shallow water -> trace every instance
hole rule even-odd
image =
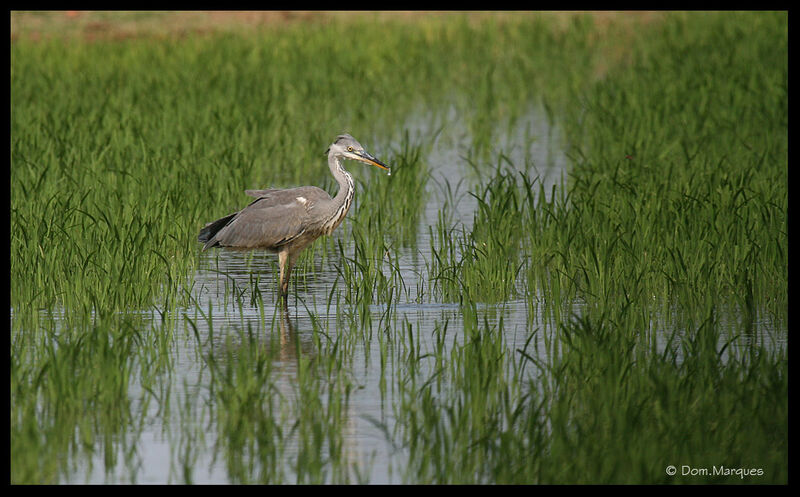
[[[178,407],[166,421],[154,402],[133,418],[147,420],[127,444],[122,444],[115,460],[126,463],[107,467],[103,453],[81,460],[66,481],[72,483],[134,482],[141,483],[182,482],[181,449],[192,431],[202,432],[204,440],[197,446],[190,480],[196,483],[226,483],[231,481],[218,442],[208,393],[210,376],[204,356],[235,345],[238,330],[251,332],[266,346],[280,349],[273,363],[276,387],[289,397],[294,396],[298,352],[308,357],[316,353],[313,337],[315,325],[329,335],[349,331],[339,328],[342,313],[359,311],[328,304],[331,293],[342,292],[337,265],[343,263],[333,249],[323,255],[314,251],[313,272],[305,273],[300,266],[294,272],[287,316],[277,304],[276,255],[214,250],[200,255],[199,266],[189,291],[194,305],[173,312],[179,323],[169,380],[173,403]],[[421,303],[412,297],[420,287],[426,288],[425,273],[431,245],[428,226],[435,224],[445,201],[455,202],[450,213],[452,221],[470,230],[477,201],[466,192],[479,181],[463,157],[469,148],[468,135],[452,109],[443,117],[444,126],[428,116],[415,116],[409,120],[405,129],[412,138],[430,136],[435,128],[442,128],[424,158],[431,166],[431,176],[426,185],[427,197],[417,232],[416,247],[397,247],[396,261],[408,297],[390,305],[370,305],[370,316],[359,316],[360,321],[374,323],[376,330],[386,319],[392,327],[411,325],[422,351],[433,349],[433,334],[446,323],[450,340],[456,340],[464,318],[459,304],[426,300]],[[380,342],[373,339],[352,353],[352,381],[358,386],[350,395],[346,428],[346,451],[363,470],[369,483],[397,483],[402,470],[403,450],[392,447],[379,423],[392,430],[392,392],[381,388]],[[499,147],[515,164],[549,165],[545,168],[529,170],[543,179],[548,189],[562,180],[568,163],[538,111],[525,116]],[[512,349],[524,346],[531,318],[526,300],[517,300],[497,306],[477,306],[493,325],[502,317],[506,343]],[[140,398],[144,393],[135,381],[130,388],[131,398]],[[358,191],[353,209],[370,208],[359,204]],[[210,319],[202,317],[209,306],[214,312]],[[346,227],[340,228],[334,236],[347,236]],[[194,336],[187,319],[197,327],[198,337]],[[180,410],[194,417],[189,425]],[[285,450],[290,457],[293,450],[290,441]],[[154,310],[151,322],[161,319]],[[123,445],[136,448],[126,453]]]
[[[410,325],[422,353],[435,349],[435,340],[446,322],[449,345],[459,339],[465,322],[462,306],[430,298],[415,299],[417,289],[429,286],[425,278],[431,243],[428,227],[434,225],[447,198],[447,184],[453,192],[452,220],[471,230],[477,200],[465,193],[479,181],[462,156],[469,147],[468,134],[452,111],[444,117],[445,124],[424,159],[432,166],[426,202],[419,224],[415,247],[397,247],[399,273],[406,291],[396,303],[369,306],[369,315],[350,316],[363,312],[344,303],[342,280],[336,268],[344,263],[335,250],[312,250],[313,257],[294,271],[287,313],[277,304],[277,262],[274,254],[233,252],[213,250],[200,255],[198,269],[186,291],[194,305],[175,310],[170,317],[176,325],[169,375],[164,381],[171,395],[161,397],[171,405],[168,416],[159,401],[140,406],[132,418],[141,421],[137,428],[126,432],[111,463],[102,451],[75,461],[76,466],[64,481],[68,483],[180,483],[186,481],[184,462],[193,483],[228,483],[233,481],[218,434],[213,396],[209,393],[211,377],[207,358],[238,357],[241,337],[252,334],[260,345],[275,352],[272,373],[275,390],[288,399],[296,398],[298,354],[310,358],[319,353],[318,344],[330,344],[340,333],[351,333],[350,318],[365,323],[374,339],[355,341],[348,370],[355,388],[350,393],[343,436],[349,461],[358,466],[369,483],[401,483],[405,451],[392,445],[384,430],[393,431],[395,391],[382,385],[382,375],[394,372],[394,365],[380,366],[381,342],[376,336],[386,327],[397,328]],[[515,164],[527,165],[527,172],[540,177],[548,193],[566,178],[568,162],[560,147],[557,130],[551,129],[541,113],[533,109],[497,145]],[[529,355],[544,354],[547,348],[544,331],[527,344],[532,329],[547,329],[547,318],[523,298],[493,306],[477,305],[477,314],[494,327],[502,319],[503,341],[509,352],[524,348]],[[415,116],[405,126],[411,136],[428,136],[438,125],[428,116]],[[781,333],[769,333],[767,322],[756,322],[760,340],[773,340],[774,346],[783,346]],[[130,387],[130,398],[141,399],[147,394],[135,378]],[[286,441],[285,458],[287,464],[298,449],[290,436]],[[148,322],[153,326],[162,319],[154,310]],[[336,231],[333,238],[349,234],[346,226]],[[358,205],[358,191],[353,209],[369,209],[369,205]],[[288,483],[294,481],[291,469],[286,469]],[[575,302],[572,311],[580,313],[581,303]],[[353,257],[351,245],[344,256]]]

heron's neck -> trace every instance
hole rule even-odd
[[[333,175],[339,186],[339,190],[334,200],[336,200],[337,204],[342,202],[349,197],[352,199],[352,193],[354,190],[354,184],[352,176],[343,168],[343,160],[337,157],[331,156],[329,159],[329,166]]]
[[[329,158],[329,166],[333,175],[339,186],[339,191],[333,199],[334,209],[330,221],[336,225],[347,213],[351,205],[354,195],[355,189],[352,176],[344,170],[341,159],[331,155]]]

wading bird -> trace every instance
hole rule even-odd
[[[314,186],[306,186],[288,189],[246,190],[245,194],[257,198],[244,209],[207,224],[199,233],[198,241],[204,243],[203,250],[218,247],[242,250],[257,249],[266,249],[278,254],[280,270],[280,293],[285,300],[288,296],[288,286],[293,264],[301,251],[322,235],[330,235],[342,221],[350,209],[355,190],[352,176],[343,168],[342,161],[348,159],[363,162],[391,172],[390,168],[367,152],[361,144],[347,133],[338,136],[327,151],[329,167],[339,186],[339,191],[333,199],[326,191]]]

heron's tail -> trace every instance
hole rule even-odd
[[[237,212],[207,224],[204,228],[202,228],[198,236],[198,242],[205,244],[203,250],[210,248],[218,244],[218,243],[214,238],[217,232],[218,232],[231,221],[231,219],[239,212]]]

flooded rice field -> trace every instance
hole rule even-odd
[[[337,253],[334,243],[321,239],[296,270],[288,306],[278,298],[277,257],[272,253],[213,250],[199,254],[198,270],[184,290],[192,304],[163,313],[159,310],[143,311],[140,325],[171,336],[167,369],[156,392],[132,379],[129,391],[130,415],[135,422],[116,436],[109,451],[76,458],[63,480],[67,483],[219,483],[260,481],[266,474],[278,481],[301,482],[304,473],[291,465],[304,450],[307,436],[296,434],[298,412],[306,409],[298,375],[308,374],[308,364],[321,354],[342,362],[330,374],[346,376],[346,401],[334,427],[340,451],[335,462],[319,461],[324,470],[315,477],[324,482],[406,483],[416,481],[407,466],[410,450],[397,440],[405,393],[396,382],[408,373],[407,357],[419,357],[412,378],[437,378],[444,352],[464,342],[466,328],[482,324],[497,335],[505,354],[524,355],[545,363],[553,352],[555,331],[544,300],[517,297],[495,304],[475,304],[465,310],[464,303],[438,300],[430,290],[432,229],[443,215],[457,228],[472,231],[478,199],[469,194],[481,180],[464,159],[468,134],[456,124],[445,122],[424,159],[432,168],[414,245],[396,247],[397,252],[386,257],[394,266],[397,300],[363,307],[349,302],[341,267],[353,263],[354,244]],[[228,426],[220,426],[219,412],[227,408],[214,390],[219,388],[217,377],[241,360],[250,366],[253,353],[269,358],[266,383],[257,390],[273,399],[275,439],[257,443],[279,443],[269,473],[253,453],[231,454]],[[528,164],[549,193],[559,190],[569,172],[557,133],[546,127],[543,115],[532,111],[503,142],[508,164]],[[775,332],[766,320],[754,324],[752,340],[768,343],[770,348],[785,347],[785,333]],[[666,329],[658,329],[662,316],[653,315],[650,327],[660,352],[676,344]],[[427,137],[432,131],[411,122],[409,133]],[[576,300],[568,304],[569,311],[580,316],[583,302]],[[332,238],[347,237],[351,231],[346,224]],[[355,210],[369,211],[371,206],[356,200]],[[527,373],[542,381],[532,364]],[[720,336],[718,345],[724,350],[728,338]],[[329,392],[322,392],[319,400],[324,404]],[[48,313],[48,319],[58,320],[57,313]]]
[[[343,484],[785,483],[788,479],[788,29],[786,13],[665,13],[655,16],[539,13],[376,16],[369,13],[305,16],[241,31],[169,32],[181,13],[66,12],[14,14],[17,36],[12,40],[10,309],[11,473],[12,483]],[[285,302],[279,297],[278,258],[274,253],[203,250],[197,234],[205,224],[247,206],[245,190],[313,185],[337,193],[322,152],[340,133],[349,133],[392,170],[390,174],[354,161],[343,163],[356,182],[353,204],[341,227],[308,247],[296,261]]]

